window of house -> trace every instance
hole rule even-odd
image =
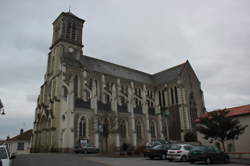
[[[7,157],[7,153],[5,149],[6,148],[0,147],[0,160],[3,159],[7,159],[8,155]]]
[[[232,143],[231,143],[227,145],[227,148],[228,152],[234,152],[234,147]]]
[[[24,143],[23,142],[19,142],[17,145],[17,150],[24,150]]]

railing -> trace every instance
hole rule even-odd
[[[84,101],[81,99],[76,99],[75,102],[75,107],[80,108],[86,108],[90,109],[90,100],[88,101]]]
[[[97,105],[98,110],[103,111],[111,111],[111,103],[104,103],[100,101],[99,102],[98,100]]]
[[[149,107],[148,110],[149,115],[155,115],[156,113],[155,112],[155,108],[153,107]]]
[[[128,112],[128,108],[127,104],[122,104],[124,105],[119,105],[117,106],[118,112]]]
[[[142,114],[143,113],[142,108],[141,106],[136,106],[134,109],[134,113],[138,114]]]

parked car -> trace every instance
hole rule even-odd
[[[16,157],[14,156],[16,155],[12,154],[10,155],[9,151],[6,145],[0,145],[0,162],[1,166],[11,166],[11,162],[12,164],[11,160]]]
[[[164,144],[170,144],[170,142],[166,140],[160,139],[156,140],[155,140],[151,142],[148,142],[145,146],[145,148],[152,148],[154,146]]]
[[[144,157],[149,157],[150,159],[154,159],[155,157],[159,157],[160,159],[165,160],[167,156],[167,152],[171,146],[171,144],[160,144],[162,145],[158,145],[151,147],[153,148],[146,148],[144,151]]]
[[[99,151],[99,149],[95,147],[96,146],[89,144],[87,144],[83,146],[76,146],[74,150],[76,154],[77,153],[85,153],[83,154],[92,153],[98,153]]]
[[[173,144],[169,150],[168,149],[167,159],[170,161],[176,160],[185,162],[186,161],[189,159],[189,153],[192,147],[192,145],[188,144]]]
[[[189,157],[190,162],[193,163],[197,161],[203,161],[207,164],[210,164],[217,161],[221,161],[229,164],[230,160],[229,156],[225,153],[221,151],[217,148],[212,146],[193,146],[190,152]]]

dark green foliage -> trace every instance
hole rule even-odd
[[[229,117],[227,116],[229,112],[229,111],[225,109],[223,110],[216,111],[210,112],[207,115],[207,116],[199,118],[197,126],[197,131],[198,131],[205,136],[203,137],[211,142],[215,141],[216,140],[221,142],[223,146],[223,150],[225,151],[225,147],[224,142],[228,140],[231,140],[238,139],[239,135],[241,135],[244,131],[247,126],[242,126],[239,121],[239,120],[233,117]]]
[[[197,141],[197,137],[196,133],[192,132],[187,132],[184,136],[184,141],[187,142],[193,142]]]

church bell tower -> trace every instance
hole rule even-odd
[[[60,42],[65,42],[73,45],[74,46],[82,48],[83,47],[82,42],[82,30],[85,20],[79,18],[73,14],[69,11],[70,12],[62,12],[56,19],[53,23],[53,35],[52,44],[50,48],[51,49]]]

